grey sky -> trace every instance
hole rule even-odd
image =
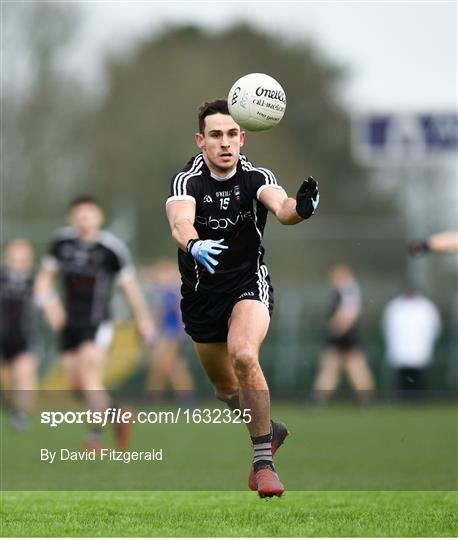
[[[214,0],[210,2],[187,1],[183,2],[78,2],[85,13],[83,35],[73,60],[79,68],[94,76],[98,60],[106,50],[121,50],[139,38],[172,24],[183,23],[198,23],[208,29],[217,30],[237,21],[244,21],[287,39],[310,40],[329,57],[350,67],[351,76],[345,97],[346,102],[354,109],[406,110],[454,110],[457,106],[457,5],[455,1],[443,2],[437,0],[430,2],[350,2],[346,1],[328,2],[219,2]],[[283,81],[286,90],[288,81]]]

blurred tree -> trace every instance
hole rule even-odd
[[[62,68],[66,50],[78,32],[79,12],[70,4],[43,2],[17,2],[2,4],[2,58],[3,62],[1,104],[3,116],[3,193],[9,219],[40,218],[62,212],[71,193],[78,189],[81,179],[86,177],[88,161],[86,130],[89,126],[89,105],[78,80],[69,76]]]
[[[303,44],[287,45],[278,39],[245,26],[238,26],[216,35],[193,27],[170,28],[162,35],[143,42],[128,57],[112,59],[107,63],[108,92],[94,120],[93,141],[93,168],[96,178],[104,184],[111,197],[133,199],[137,207],[141,255],[154,256],[175,249],[169,238],[164,211],[164,201],[168,194],[171,175],[182,167],[188,157],[197,152],[193,140],[196,124],[197,108],[202,101],[227,95],[228,90],[236,79],[249,72],[265,72],[278,79],[286,90],[288,104],[285,117],[277,128],[268,132],[248,135],[245,151],[250,159],[272,169],[288,192],[294,195],[301,180],[312,173],[319,181],[322,194],[320,215],[375,211],[379,207],[368,188],[364,172],[353,162],[350,154],[349,117],[337,99],[344,80],[344,70],[325,59],[310,45]]]
[[[392,214],[391,198],[373,194],[365,172],[351,159],[349,116],[338,100],[345,79],[345,70],[326,59],[309,44],[289,44],[246,26],[238,26],[221,33],[209,33],[194,27],[173,28],[137,44],[128,54],[108,59],[106,65],[106,92],[101,98],[84,92],[80,81],[63,69],[66,51],[78,41],[79,13],[73,4],[44,2],[10,3],[4,13],[3,45],[6,71],[2,74],[2,103],[4,135],[3,181],[8,220],[50,219],[61,222],[68,199],[77,192],[89,190],[100,197],[114,220],[110,223],[124,239],[130,242],[136,256],[147,259],[164,254],[173,254],[176,248],[170,238],[164,207],[172,175],[197,151],[192,137],[197,127],[197,108],[202,101],[225,95],[236,79],[249,72],[266,72],[279,80],[286,90],[288,101],[286,115],[278,127],[267,132],[248,134],[245,152],[252,161],[272,169],[288,192],[294,196],[302,179],[311,174],[319,180],[322,196],[319,213],[320,219],[293,230],[269,225],[266,236],[268,242],[273,230],[276,241],[269,249],[271,269],[286,280],[301,280],[305,274],[317,275],[323,267],[337,258],[362,259],[368,246],[352,240],[358,236],[357,216],[377,213]],[[392,264],[391,254],[398,260],[400,250],[385,247],[373,253],[370,262],[383,268]],[[298,264],[285,267],[280,262],[289,258],[293,241]],[[350,243],[334,237],[336,231],[347,230],[349,222]],[[46,238],[54,224],[48,224],[35,237]],[[320,235],[328,241],[324,250],[320,241]]]

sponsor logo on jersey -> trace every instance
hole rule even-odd
[[[196,216],[196,222],[202,225],[208,226],[212,230],[222,229],[226,229],[229,227],[237,225],[238,221],[243,221],[247,219],[253,219],[253,215],[251,210],[243,212],[239,212],[239,214],[233,219],[227,217],[225,218],[215,218],[211,216],[207,218],[203,216]]]
[[[211,196],[209,195],[205,195],[203,199],[203,202],[206,203],[212,203],[213,201]]]

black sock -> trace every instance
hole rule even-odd
[[[272,461],[272,430],[270,433],[262,436],[251,437],[252,442],[254,451],[253,466],[255,473],[259,470],[266,467],[270,467],[274,469]]]

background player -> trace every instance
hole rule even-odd
[[[0,369],[1,385],[3,389],[7,390],[11,408],[10,419],[11,425],[19,429],[25,428],[27,424],[27,417],[33,406],[37,384],[37,359],[32,350],[34,338],[34,317],[33,294],[34,273],[32,269],[33,259],[33,251],[29,242],[24,239],[14,239],[7,244],[5,251],[5,265],[0,271]]]
[[[284,489],[272,465],[272,455],[288,434],[284,425],[270,423],[270,398],[267,383],[259,363],[259,350],[268,330],[273,304],[273,292],[267,268],[263,261],[264,251],[261,242],[268,211],[272,212],[281,224],[296,224],[312,215],[319,199],[316,181],[310,178],[301,185],[296,199],[288,198],[271,171],[254,166],[240,152],[246,136],[229,114],[226,100],[216,100],[201,106],[199,113],[199,131],[194,138],[201,152],[190,160],[181,172],[174,177],[170,196],[166,206],[172,234],[179,247],[178,258],[182,281],[182,295],[181,308],[186,331],[193,339],[198,356],[216,391],[216,396],[233,407],[250,410],[252,419],[248,426],[254,449],[253,467],[250,472],[249,487],[263,496],[281,495]]]
[[[61,331],[62,362],[66,376],[72,389],[82,391],[91,409],[101,411],[110,406],[110,399],[103,386],[103,371],[107,348],[110,344],[113,332],[109,307],[113,283],[115,279],[127,298],[140,334],[147,343],[152,339],[154,327],[139,287],[127,247],[116,237],[107,231],[101,230],[104,214],[98,202],[91,196],[84,195],[74,199],[70,205],[69,216],[70,226],[60,230],[55,234],[43,263],[42,269],[37,277],[36,290],[37,301],[53,329]],[[116,424],[117,448],[124,448],[128,442],[128,424]],[[96,426],[90,433],[86,447],[98,449],[101,443],[101,430]],[[53,287],[57,272],[61,274],[64,299],[63,307]]]
[[[374,390],[374,382],[365,357],[359,346],[358,325],[361,312],[361,296],[360,289],[349,267],[343,264],[337,264],[330,269],[329,280],[333,290],[333,296],[330,316],[327,325],[327,344],[321,357],[319,371],[314,386],[314,396],[316,401],[321,402],[327,401],[336,390],[340,380],[341,371],[345,371],[361,402],[366,403],[372,401]]]
[[[180,350],[186,336],[184,332],[180,309],[180,275],[175,261],[164,258],[157,261],[153,266],[151,274],[152,282],[147,291],[147,298],[151,307],[157,329],[157,335],[151,356],[151,367],[149,372],[147,386],[149,390],[154,392],[155,397],[163,397],[169,385],[179,399],[193,401],[194,389],[194,382],[185,360],[181,354]]]

